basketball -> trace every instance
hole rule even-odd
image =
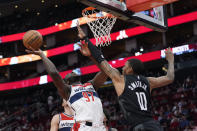
[[[30,46],[34,49],[36,50],[40,48],[43,42],[43,37],[42,36],[38,31],[34,30],[30,30],[26,32],[23,37],[23,43],[25,47],[29,49]]]

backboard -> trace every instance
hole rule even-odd
[[[122,2],[121,2],[118,0],[77,0],[80,2],[89,6],[94,7],[98,9],[112,14],[120,19],[127,21],[129,21],[137,24],[142,25],[157,31],[162,32],[166,31],[168,29],[166,13],[166,9],[165,6],[160,6],[149,10],[138,12],[136,13],[128,9],[126,3]]]

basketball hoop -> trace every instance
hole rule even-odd
[[[102,11],[96,10],[98,9],[91,7],[87,7],[89,8],[85,8],[82,12],[83,17],[85,17],[87,21],[87,23],[93,33],[96,40],[96,46],[107,46],[111,44],[111,40],[110,33],[113,26],[116,21],[117,18],[111,14]]]

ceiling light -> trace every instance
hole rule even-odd
[[[57,3],[54,7],[58,8],[56,7],[58,7]]]
[[[29,9],[28,8],[24,11],[29,12]]]
[[[39,11],[38,13],[37,11],[37,15],[40,15]]]
[[[43,3],[46,1],[42,0],[40,1]]]
[[[142,53],[144,51],[143,47],[141,47],[140,50]]]
[[[18,5],[13,6],[16,8],[18,8]]]

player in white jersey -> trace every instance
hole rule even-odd
[[[46,57],[42,50],[39,49],[37,50],[32,49],[30,46],[31,50],[26,50],[27,53],[32,53],[40,56],[48,73],[51,77],[53,80],[53,82],[57,89],[61,97],[65,99],[67,101],[69,101],[69,104],[73,109],[75,113],[76,127],[77,125],[79,131],[106,131],[106,130],[103,124],[103,118],[104,118],[103,114],[103,110],[102,106],[101,101],[95,91],[95,89],[99,88],[106,80],[107,79],[107,75],[103,72],[102,71],[96,74],[96,75],[92,80],[85,84],[81,84],[80,76],[73,72],[67,75],[66,75],[65,79],[62,79],[54,64]],[[91,56],[90,52],[84,50],[84,53],[88,55],[85,56]]]
[[[70,97],[68,101],[68,102],[74,110],[75,112],[75,119],[79,125],[79,131],[83,130],[86,131],[102,131],[106,130],[103,124],[103,120],[104,118],[102,105],[101,101],[96,92],[92,84],[90,83],[84,83],[86,84],[73,85],[71,91]]]
[[[66,100],[63,99],[62,103],[63,109],[64,107],[64,112],[59,114],[54,115],[51,121],[51,126],[50,131],[73,131],[73,129],[72,129],[75,122],[73,114],[73,110],[69,107],[66,101]]]

